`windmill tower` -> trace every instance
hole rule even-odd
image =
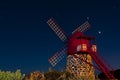
[[[53,18],[50,18],[47,22],[48,24],[51,28],[57,35],[62,41],[66,42],[65,46],[59,51],[54,54],[54,56],[52,56],[49,60],[49,61],[53,67],[60,61],[63,59],[65,54],[67,54],[67,57],[66,70],[72,73],[77,77],[80,77],[81,79],[82,80],[95,80],[94,69],[97,69],[105,74],[108,79],[114,79],[114,77],[113,73],[110,72],[110,70],[114,70],[110,67],[111,66],[103,61],[102,60],[98,54],[96,45],[95,44],[91,44],[91,40],[92,40],[96,39],[93,37],[84,35],[83,32],[87,31],[90,27],[90,25],[87,21],[80,26],[72,32],[72,34],[69,38],[67,35],[63,30],[55,21]],[[93,65],[93,60],[97,65],[98,66]]]

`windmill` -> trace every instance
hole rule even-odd
[[[114,69],[107,63],[101,59],[98,53],[96,44],[92,44],[91,41],[95,39],[94,37],[84,35],[83,33],[89,29],[90,28],[90,24],[87,22],[89,21],[87,21],[80,26],[72,32],[72,34],[69,38],[68,36],[63,30],[55,21],[53,18],[50,18],[47,22],[47,23],[50,27],[57,35],[63,42],[66,42],[65,46],[59,51],[54,54],[48,61],[50,62],[53,67],[64,58],[64,55],[67,54],[67,58],[66,69],[67,70],[74,74],[76,76],[82,77],[85,76],[87,80],[95,80],[94,69],[98,69],[99,71],[103,72],[108,79],[114,79],[114,75],[113,72],[110,71]],[[93,60],[96,64],[97,65],[93,65]]]

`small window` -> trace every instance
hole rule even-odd
[[[81,45],[78,45],[77,47],[77,51],[81,51]]]
[[[97,52],[97,46],[96,45],[92,45],[92,50],[93,52]]]
[[[82,44],[82,49],[83,51],[87,51],[87,45],[86,44]]]

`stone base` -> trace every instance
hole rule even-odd
[[[91,66],[85,62],[80,60],[79,58],[76,58],[72,55],[68,55],[67,60],[66,70],[69,72],[75,74],[73,75],[77,77],[81,79],[79,80],[95,80],[95,77],[94,70],[93,66]],[[92,64],[92,59],[90,55],[88,54],[74,54],[78,57],[81,57],[82,59],[87,61],[88,62]]]

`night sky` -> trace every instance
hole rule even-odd
[[[88,20],[91,25],[91,27],[85,34],[93,36],[97,37],[96,38],[96,42],[98,46],[99,53],[103,56],[114,69],[120,69],[120,34],[120,1],[118,0],[81,0],[77,1],[73,0],[73,1],[58,0],[52,1],[54,0],[40,0],[34,1],[36,0],[30,1],[31,0],[21,1],[11,1],[11,0],[8,2],[0,2],[0,69],[3,70],[8,70],[15,71],[16,69],[20,69],[24,73],[28,73],[32,71],[38,70],[43,71],[47,71],[49,67],[51,67],[52,66],[48,63],[48,59],[56,52],[61,49],[64,44],[49,27],[46,22],[49,18],[53,17],[56,21],[69,36],[71,35],[71,32],[87,20]],[[64,69],[65,67],[65,59],[64,59],[54,68],[59,69]]]

